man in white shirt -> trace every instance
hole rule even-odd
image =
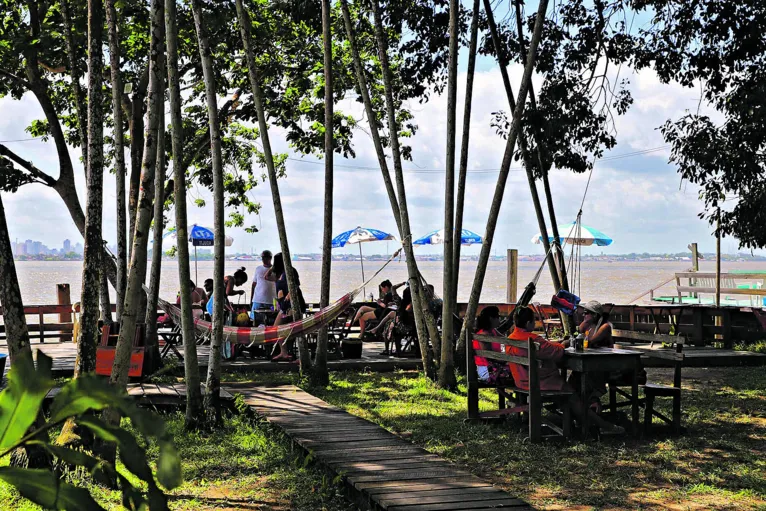
[[[252,297],[252,310],[263,309],[268,309],[273,306],[273,302],[276,296],[275,283],[278,277],[269,271],[272,265],[272,252],[265,250],[261,253],[262,266],[258,266],[255,270],[253,278],[251,295]]]

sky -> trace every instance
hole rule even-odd
[[[669,150],[657,128],[667,119],[676,119],[690,109],[697,110],[699,91],[674,84],[661,84],[653,72],[622,69],[622,77],[629,79],[634,102],[627,114],[616,119],[617,146],[595,165],[588,191],[584,198],[588,176],[553,169],[550,179],[559,225],[573,221],[582,202],[583,222],[614,238],[612,246],[586,248],[590,254],[618,254],[634,252],[669,253],[685,251],[689,242],[697,242],[704,253],[716,250],[711,227],[697,216],[702,210],[696,186],[681,181],[674,166],[668,163]],[[444,173],[428,171],[445,168],[446,124],[446,93],[423,104],[409,104],[419,128],[415,137],[406,141],[412,146],[413,162],[404,162],[406,190],[413,236],[417,237],[444,226]],[[493,112],[507,107],[499,69],[490,59],[481,58],[475,80],[464,227],[483,235],[505,144],[490,125]],[[354,132],[355,160],[335,156],[333,235],[362,225],[394,233],[396,229],[371,139],[364,129]],[[270,134],[275,151],[290,152],[286,176],[279,184],[292,253],[321,253],[323,210],[324,163],[315,157],[302,157],[290,150],[280,129],[271,129]],[[11,239],[40,239],[51,248],[60,248],[65,238],[77,243],[82,239],[57,193],[42,185],[30,184],[13,194],[3,194]],[[524,254],[542,253],[542,247],[530,242],[538,229],[526,176],[517,162],[511,168],[492,251],[500,254],[510,247]],[[53,141],[14,141],[31,137],[24,131],[32,120],[44,117],[38,103],[29,93],[20,101],[0,98],[0,141],[54,177],[58,175],[58,162]],[[251,195],[263,205],[259,215],[248,215],[246,224],[260,227],[254,235],[233,227],[226,232],[235,239],[230,251],[245,252],[280,249],[269,186],[262,182]],[[195,187],[189,198],[189,224],[212,225],[212,201],[208,192]],[[104,234],[110,244],[115,242],[116,218],[114,176],[106,173],[104,191]],[[85,185],[79,150],[71,147],[81,204],[85,202]],[[458,126],[462,126],[465,73],[463,64],[458,79]],[[364,253],[384,253],[395,250],[395,242],[365,244]],[[348,100],[336,108],[362,119],[362,111],[357,103]],[[517,90],[522,71],[519,65],[508,67],[513,85]],[[723,252],[736,252],[739,243],[728,237],[722,243]],[[208,206],[200,209],[192,204],[193,198],[208,198]],[[419,248],[418,253],[439,253],[441,246]],[[479,246],[464,247],[463,254],[478,254]],[[337,252],[357,252],[359,247],[349,246]]]

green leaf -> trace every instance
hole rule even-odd
[[[50,422],[56,423],[70,417],[79,415],[90,410],[101,410],[108,406],[120,407],[127,397],[125,393],[118,387],[110,385],[104,380],[93,374],[88,374],[70,381],[61,390],[54,400],[51,406],[51,415]]]
[[[14,486],[21,495],[44,508],[65,511],[103,511],[103,509],[86,490],[62,482],[54,473],[44,469],[25,469],[13,467],[0,467],[0,479]]]
[[[173,443],[167,440],[159,442],[160,454],[157,466],[157,477],[159,482],[167,489],[174,489],[181,485],[182,481],[182,475],[180,458],[176,449]]]
[[[154,480],[152,472],[146,460],[146,454],[144,450],[130,433],[119,428],[111,426],[105,422],[95,417],[82,417],[77,420],[78,425],[84,426],[91,430],[95,435],[105,441],[117,444],[119,455],[126,468],[132,473],[150,485],[154,485]]]
[[[118,473],[117,476],[120,483],[120,487],[122,491],[122,505],[127,509],[133,511],[138,511],[144,507],[146,503],[142,493],[132,485],[126,477]]]
[[[38,353],[38,371],[35,370],[31,352],[20,355],[13,363],[8,378],[8,387],[0,395],[0,451],[4,451],[18,443],[35,421],[43,401],[47,393],[53,385],[51,377],[51,359],[41,352]]]

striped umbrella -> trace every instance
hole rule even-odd
[[[598,230],[580,223],[573,222],[568,224],[560,225],[558,227],[560,238],[560,242],[562,245],[566,243],[573,245],[588,246],[594,245],[599,246],[608,246],[614,241],[605,234]],[[542,237],[539,232],[530,240],[534,243],[539,244],[542,242]],[[549,236],[549,241],[553,243],[553,236]]]
[[[365,282],[362,249],[361,244],[367,242],[395,240],[394,236],[388,233],[376,229],[359,226],[352,230],[346,231],[336,236],[332,241],[331,248],[339,248],[343,247],[347,244],[359,244],[359,249],[362,278],[362,282]],[[362,293],[366,293],[365,288]]]

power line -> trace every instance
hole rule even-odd
[[[10,143],[21,142],[34,141],[46,138],[41,136],[42,137],[35,137],[23,139],[7,140],[0,140],[0,143]]]

